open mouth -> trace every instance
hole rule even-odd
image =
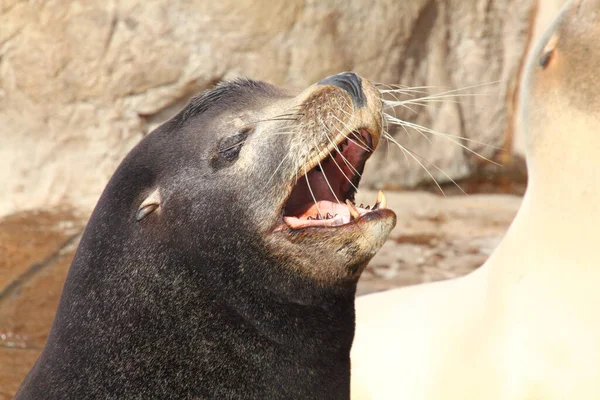
[[[376,202],[373,206],[355,206],[354,200],[365,164],[373,151],[373,141],[370,133],[365,129],[359,129],[330,143],[326,150],[319,154],[305,166],[283,209],[283,219],[286,225],[293,229],[308,227],[333,227],[351,223],[367,214],[386,208],[386,201],[383,193],[379,192]]]

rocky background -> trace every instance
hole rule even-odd
[[[45,341],[66,272],[85,222],[107,180],[126,153],[148,132],[182,108],[191,96],[223,79],[245,76],[288,87],[303,88],[331,74],[349,70],[380,83],[427,86],[420,95],[438,94],[457,89],[459,96],[391,112],[401,118],[455,137],[391,129],[398,141],[415,153],[448,195],[460,192],[447,183],[455,178],[466,192],[510,193],[442,197],[425,169],[393,147],[381,149],[368,167],[364,187],[405,190],[401,193],[386,192],[390,205],[398,213],[399,225],[361,280],[360,293],[458,276],[479,266],[498,243],[519,206],[524,183],[523,148],[517,115],[519,82],[528,52],[565,0],[376,0],[285,0],[155,1],[125,0],[0,0],[0,273],[0,399],[11,398]],[[437,194],[405,191],[413,188],[437,189]],[[500,168],[473,154],[470,150],[505,166]],[[456,144],[458,136],[464,138],[465,148]]]

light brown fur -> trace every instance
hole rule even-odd
[[[502,242],[487,262],[477,271],[463,278],[366,296],[357,300],[357,328],[352,354],[352,399],[486,399],[545,399],[600,399],[600,253],[597,246],[600,233],[600,107],[600,83],[597,77],[600,65],[600,0],[576,0],[567,4],[538,47],[528,65],[522,88],[521,113],[527,141],[529,184],[521,209]]]

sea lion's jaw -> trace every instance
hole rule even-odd
[[[270,238],[278,243],[279,248],[283,247],[282,241],[295,245],[300,249],[312,251],[315,255],[303,255],[302,263],[305,269],[315,276],[326,279],[357,278],[368,262],[382,246],[397,220],[394,212],[388,209],[385,196],[381,191],[372,205],[356,205],[354,201],[366,162],[375,150],[380,141],[382,125],[381,120],[382,104],[379,92],[367,81],[352,74],[341,74],[352,78],[350,82],[339,87],[332,86],[329,82],[339,82],[329,78],[303,92],[298,98],[297,127],[282,161],[291,160],[283,167],[289,183],[279,205],[278,219],[272,228]],[[314,265],[321,265],[322,271],[315,271]]]
[[[368,214],[373,218],[386,217],[388,213],[379,211],[386,208],[385,196],[381,192],[372,206],[355,206],[354,201],[366,162],[378,146],[381,135],[381,121],[382,105],[379,93],[372,84],[352,73],[343,73],[325,79],[307,90],[300,98],[299,117],[298,125],[302,127],[292,142],[289,151],[295,155],[296,166],[292,165],[290,171],[294,175],[285,201],[281,208],[282,219],[276,230],[292,230],[310,227],[315,228],[332,228],[343,227],[351,224]]]
[[[308,227],[319,228],[332,228],[354,223],[369,213],[373,217],[380,215],[384,217],[386,213],[377,212],[388,207],[384,194],[380,190],[374,205],[354,205],[354,199],[365,163],[374,149],[372,135],[365,129],[360,129],[347,136],[343,136],[330,144],[325,150],[318,153],[303,169],[308,172],[303,173],[293,187],[283,209],[283,222],[278,229],[299,229]]]

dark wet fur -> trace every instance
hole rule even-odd
[[[195,398],[236,399],[348,399],[350,383],[350,350],[354,329],[354,281],[326,288],[294,272],[293,261],[268,252],[256,231],[255,217],[246,213],[265,200],[251,197],[260,191],[232,174],[226,163],[214,165],[219,134],[208,122],[225,107],[245,107],[249,100],[240,94],[242,81],[195,99],[184,111],[143,140],[122,163],[104,191],[86,229],[71,268],[46,347],[18,393],[16,399],[183,399]],[[164,190],[163,205],[160,215],[151,214],[138,223],[135,219],[137,208],[158,182]],[[244,83],[256,86],[253,93],[260,92],[259,83]],[[213,110],[216,95],[222,103]],[[265,167],[266,178],[274,169]],[[263,86],[272,95],[273,87]]]

